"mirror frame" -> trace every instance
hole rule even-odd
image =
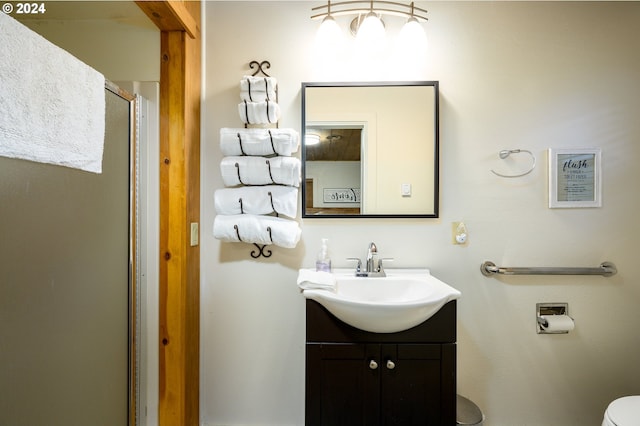
[[[302,218],[314,218],[318,219],[333,218],[439,218],[439,81],[391,81],[389,82],[302,82],[301,89],[301,166],[302,176],[301,191],[302,195],[301,212]],[[304,143],[306,132],[306,88],[327,87],[331,88],[340,87],[389,87],[391,86],[433,86],[435,91],[434,120],[434,208],[433,213],[417,214],[327,214],[317,215],[307,214],[305,205],[306,195],[306,148]]]

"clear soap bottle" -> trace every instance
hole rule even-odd
[[[316,271],[331,272],[331,260],[328,253],[328,239],[324,238],[320,241],[322,241],[321,248],[318,254],[316,262]]]

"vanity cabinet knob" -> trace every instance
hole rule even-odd
[[[391,360],[387,360],[386,367],[390,370],[394,369],[395,367],[395,363],[392,361]]]
[[[374,359],[370,360],[369,367],[370,369],[374,370],[378,368],[378,364]]]

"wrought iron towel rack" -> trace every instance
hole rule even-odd
[[[597,275],[608,277],[617,274],[617,268],[613,263],[607,261],[602,263],[597,267],[502,267],[496,266],[492,261],[484,261],[480,268],[483,275],[488,277],[496,274],[507,275]]]
[[[254,250],[251,252],[251,256],[256,259],[261,256],[267,258],[272,255],[272,251],[268,249],[265,251],[267,244],[261,245],[257,243],[253,243],[256,247],[258,251]],[[244,242],[240,235],[239,226],[235,223],[234,227],[239,242]],[[273,243],[271,227],[267,227],[267,233],[269,237],[269,240]]]

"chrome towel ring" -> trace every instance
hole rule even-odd
[[[511,175],[507,175],[497,172],[492,169],[491,172],[500,177],[508,178],[512,178],[521,177],[526,175],[533,171],[536,165],[536,158],[532,152],[528,150],[520,149],[515,149],[511,150],[501,150],[499,153],[499,157],[504,160],[512,154],[523,153],[528,153],[532,159],[532,163],[529,169],[523,173]]]

